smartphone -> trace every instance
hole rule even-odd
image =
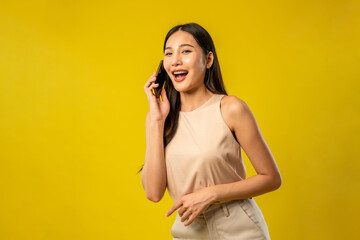
[[[153,93],[158,99],[159,97],[166,79],[167,74],[163,66],[163,60],[161,60],[156,73],[156,79],[154,83],[153,84],[157,83],[160,85],[157,88],[153,89]]]

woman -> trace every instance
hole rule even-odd
[[[164,44],[164,68],[168,74],[165,85],[161,93],[161,101],[153,93],[153,89],[159,86],[155,84],[156,72],[151,76],[144,86],[150,109],[146,117],[146,154],[141,176],[144,189],[149,200],[156,202],[161,200],[167,187],[174,204],[165,216],[170,216],[174,211],[178,210],[171,232],[174,239],[270,239],[267,226],[261,211],[252,197],[272,191],[280,187],[281,177],[273,156],[262,136],[254,116],[245,102],[235,96],[228,96],[225,90],[213,41],[207,31],[198,24],[190,23],[173,27],[167,34]],[[241,154],[242,147],[258,174],[246,179],[246,171]]]

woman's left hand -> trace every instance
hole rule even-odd
[[[181,222],[183,222],[187,219],[189,220],[183,225],[187,226],[190,225],[199,214],[200,214],[209,207],[209,205],[215,201],[215,196],[213,191],[211,187],[207,187],[199,190],[193,193],[188,194],[183,196],[177,203],[173,205],[171,209],[166,213],[166,217],[170,216],[176,209],[180,208],[178,212],[181,217]]]

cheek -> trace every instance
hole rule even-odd
[[[195,56],[191,58],[184,59],[184,63],[188,66],[194,69],[199,70],[202,68],[203,62],[201,58],[199,57],[201,56]]]
[[[193,68],[197,66],[199,62],[199,59],[196,57],[191,57],[183,59],[183,63],[187,65],[186,66]]]
[[[165,61],[164,60],[163,65],[165,70],[168,74],[168,75],[172,74],[170,72],[170,64],[169,64]]]

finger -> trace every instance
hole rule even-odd
[[[148,94],[152,93],[153,89],[154,89],[158,88],[159,84],[159,83],[152,82],[154,83],[149,87],[148,86],[147,91],[150,93]]]
[[[149,88],[149,90],[151,90],[158,87],[160,85],[157,83],[152,84]]]
[[[168,217],[169,216],[177,209],[182,205],[182,202],[180,201],[178,202],[174,205],[172,207],[166,214],[165,216]]]
[[[184,226],[188,226],[189,225],[194,221],[198,214],[193,213],[186,223],[185,222]]]
[[[183,206],[178,210],[179,215],[182,216],[183,214],[186,210]]]
[[[156,75],[154,72],[154,74],[150,76],[150,77],[144,86],[145,88],[149,87],[152,82],[156,80]]]
[[[166,214],[165,216],[167,217],[171,215],[178,207],[179,206],[174,205]]]
[[[156,80],[156,77],[151,77],[146,83],[144,86],[145,89],[149,88]]]
[[[149,101],[151,100],[149,99],[156,99],[156,98],[153,92],[153,88],[149,89],[146,89],[145,92]]]
[[[157,83],[152,82],[154,83],[150,86],[148,87],[147,87],[144,89],[146,93],[148,96],[153,95],[154,95],[152,91],[153,89],[158,87],[160,85]]]
[[[156,84],[154,84],[149,88],[151,93],[153,93],[151,94],[155,96],[155,94],[159,85],[157,82]]]
[[[191,212],[190,211],[186,211],[181,218],[181,222],[184,222],[187,218],[188,220],[188,218],[191,214]]]

